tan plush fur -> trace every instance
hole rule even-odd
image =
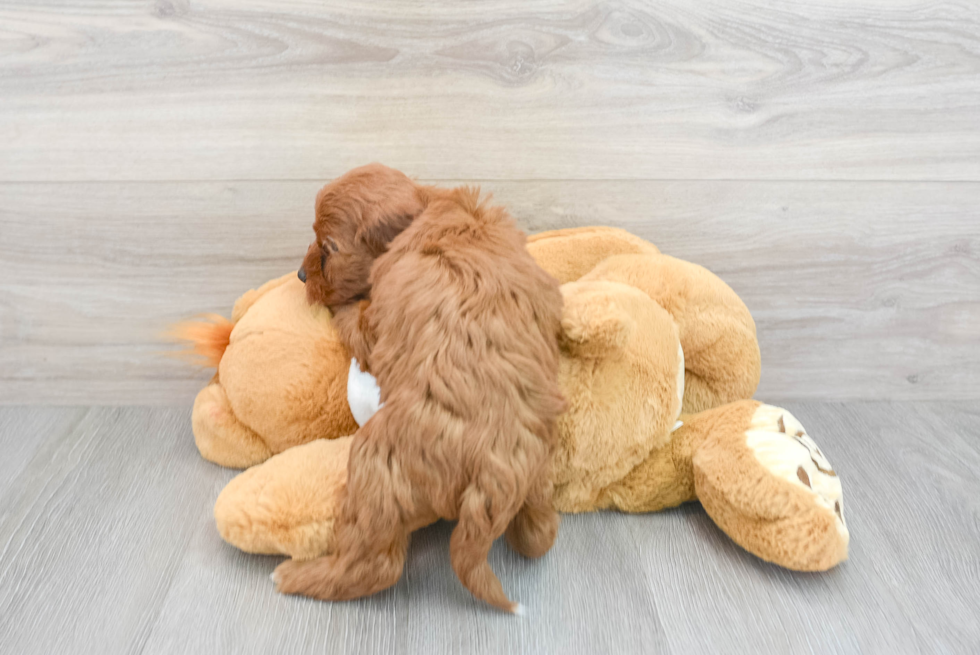
[[[677,329],[668,314],[639,290],[615,282],[593,281],[568,283],[562,287],[565,300],[560,381],[570,409],[559,418],[559,437],[561,446],[556,453],[555,480],[555,504],[562,511],[587,511],[594,508],[603,489],[623,477],[669,439],[669,431],[681,409],[676,390],[679,361],[677,354]]]
[[[342,496],[347,480],[347,465],[352,437],[330,440],[318,440],[292,448],[271,459],[263,466],[251,468],[232,480],[219,497],[213,510],[222,537],[230,543],[245,542],[250,543],[250,552],[266,554],[289,553],[293,558],[301,560],[313,559],[323,554],[323,543],[333,538],[337,499]],[[296,484],[296,480],[315,480],[316,484]]]
[[[699,437],[703,440],[692,460],[697,497],[715,522],[743,547],[762,558],[795,570],[824,571],[846,559],[849,540],[839,502],[835,511],[815,501],[814,494],[806,489],[812,482],[805,473],[801,482],[780,479],[764,466],[745,441],[745,427],[761,404],[754,401],[743,401],[721,408],[728,416],[719,416],[709,430],[701,428]]]
[[[196,396],[192,414],[192,427],[195,437],[196,444],[203,457],[224,466],[235,468],[244,468],[272,457],[274,453],[266,441],[237,417],[223,386],[217,383],[211,383]]]
[[[693,413],[753,395],[762,371],[754,321],[741,299],[723,281],[701,266],[668,256],[616,255],[604,260],[581,279],[616,281],[639,289],[670,314],[676,324],[685,355],[686,366],[684,412]]]
[[[232,315],[234,323],[213,382],[199,393],[195,401],[192,419],[195,439],[202,456],[223,466],[242,468],[259,463],[284,450],[316,439],[335,438],[351,434],[358,428],[346,402],[346,378],[350,357],[330,319],[329,309],[306,305],[304,285],[291,273],[246,293],[235,305]],[[224,332],[224,325],[214,322],[215,329]],[[217,339],[212,336],[204,335],[209,344]]]
[[[680,418],[683,425],[671,434],[669,442],[662,448],[653,450],[644,461],[619,480],[603,489],[598,500],[598,505],[604,508],[613,508],[630,512],[643,512],[656,511],[698,499],[695,484],[693,457],[710,434],[741,435],[745,430],[754,407],[758,404],[753,401],[742,401],[729,404],[694,415],[682,414]]]
[[[333,600],[361,597],[391,586],[401,577],[410,533],[441,518],[458,521],[450,542],[451,563],[458,578],[474,596],[506,611],[516,610],[486,560],[493,542],[506,531],[510,545],[528,558],[544,555],[555,539],[559,519],[552,502],[552,459],[555,419],[565,406],[558,388],[558,337],[562,303],[557,281],[538,266],[525,247],[525,237],[504,209],[479,200],[477,190],[421,188],[396,171],[373,164],[350,172],[327,186],[318,198],[315,242],[303,263],[308,298],[351,318],[340,325],[341,338],[354,355],[379,381],[383,406],[352,438],[346,489],[335,525],[335,551],[314,561],[288,561],[277,567],[275,578],[279,591]]]
[[[562,511],[590,511],[607,508],[631,512],[655,511],[700,499],[721,528],[750,551],[781,566],[801,570],[823,570],[847,558],[847,530],[834,529],[834,513],[816,502],[804,487],[776,477],[745,451],[752,413],[761,406],[756,401],[723,402],[719,399],[740,391],[748,399],[758,382],[759,358],[751,317],[731,290],[704,269],[657,254],[651,245],[644,266],[620,257],[624,270],[605,264],[607,279],[599,280],[591,268],[583,280],[564,284],[559,385],[570,406],[560,419],[555,459],[556,507]],[[223,490],[215,516],[224,537],[235,546],[253,552],[268,552],[268,526],[280,517],[274,542],[283,544],[278,551],[303,559],[317,548],[282,535],[308,533],[308,525],[338,514],[340,497],[335,494],[325,514],[323,505],[302,505],[304,496],[322,485],[318,475],[276,464],[278,456],[251,471],[247,483]],[[636,237],[611,228],[587,228],[531,236],[527,248],[548,272],[574,271],[580,252],[637,255]],[[716,406],[680,416],[683,426],[670,432],[681,406],[672,393],[679,364],[676,348],[683,340],[686,366],[684,406],[715,402]],[[742,345],[723,352],[736,374],[722,367],[712,367],[711,347],[699,352],[694,344],[709,344],[727,331],[729,343]],[[335,472],[338,463],[324,454],[313,467]],[[331,551],[332,535],[320,533],[319,553]],[[264,495],[261,509],[254,508],[255,489],[277,489]],[[322,402],[342,407],[347,398],[323,394]],[[302,298],[295,297],[292,312],[307,312]],[[722,317],[702,327],[696,319],[706,316]],[[347,366],[339,365],[334,374],[346,380]],[[317,499],[330,497],[330,489],[316,495]],[[635,271],[646,270],[648,277],[640,279]],[[781,499],[774,512],[770,499]],[[296,492],[285,493],[282,487],[296,487]],[[701,388],[712,392],[695,398]],[[293,348],[285,335],[283,347]],[[671,298],[670,289],[684,297]],[[717,371],[722,382],[710,378]]]
[[[530,236],[527,243],[528,250],[540,265],[562,284],[580,279],[608,256],[621,254],[644,254],[655,255],[660,253],[654,245],[621,229],[599,226],[593,226],[550,231]]]

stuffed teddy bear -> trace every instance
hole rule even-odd
[[[570,407],[559,420],[555,468],[555,507],[564,513],[612,509],[628,512],[652,512],[698,499],[719,527],[744,548],[766,560],[794,570],[827,570],[847,557],[848,538],[839,479],[821,451],[790,412],[752,400],[760,376],[760,358],[754,322],[738,296],[716,276],[700,266],[661,254],[655,246],[620,229],[596,227],[546,232],[529,238],[527,247],[539,264],[563,284],[560,384]],[[202,456],[226,467],[252,467],[232,480],[220,494],[214,507],[217,526],[224,540],[248,552],[313,558],[330,551],[333,523],[344,487],[351,434],[377,410],[382,395],[372,378],[349,359],[329,321],[329,311],[306,304],[303,284],[292,273],[245,294],[235,305],[232,320],[184,328],[182,334],[218,368],[214,379],[198,396],[193,409],[193,431]]]
[[[172,335],[194,343],[194,350],[207,364],[218,368],[213,380],[196,397],[192,414],[193,434],[202,457],[229,468],[247,468],[289,448],[320,438],[332,439],[353,434],[358,427],[346,401],[348,355],[330,321],[330,310],[305,304],[304,286],[293,272],[244,294],[234,305],[231,321],[214,316],[209,323],[190,322],[177,326]]]

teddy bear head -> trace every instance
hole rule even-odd
[[[245,294],[234,306],[233,323],[213,381],[197,395],[193,412],[193,429],[199,450],[205,458],[225,466],[240,468],[251,466],[291,447],[317,439],[330,439],[351,434],[358,429],[346,398],[350,359],[332,324],[329,309],[307,304],[303,283],[292,273]]]

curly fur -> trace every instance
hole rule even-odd
[[[308,300],[331,306],[343,339],[360,362],[378,378],[385,406],[357,432],[351,449],[347,489],[336,531],[336,551],[310,562],[285,561],[275,572],[279,591],[335,600],[364,596],[393,585],[401,576],[410,532],[441,518],[458,521],[450,542],[452,567],[463,584],[478,598],[506,611],[516,611],[486,560],[493,541],[506,532],[510,545],[525,556],[540,557],[552,546],[560,519],[552,506],[551,466],[555,421],[565,405],[557,384],[561,298],[557,282],[540,268],[525,250],[525,237],[504,209],[481,201],[475,188],[445,190],[417,185],[398,171],[375,165],[354,170],[323,188],[317,199],[316,237],[304,261]]]

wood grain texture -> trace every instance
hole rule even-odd
[[[4,513],[0,534],[0,648],[5,653],[138,653],[144,644],[192,535],[204,525],[214,526],[210,508],[219,490],[232,474],[200,460],[192,441],[188,409],[91,409],[69,430],[54,429],[37,437],[41,446],[0,498]],[[58,424],[50,409],[4,411],[27,413],[19,422]],[[16,446],[24,436],[4,422],[0,440],[0,452]]]
[[[666,253],[702,264],[717,273],[741,295],[756,319],[763,356],[763,378],[757,397],[772,401],[799,398],[980,398],[980,183],[873,183],[571,181],[567,182],[488,182],[483,187],[508,206],[528,232],[596,223],[623,227],[656,243]],[[243,291],[296,268],[310,238],[316,182],[227,182],[211,183],[0,184],[0,403],[150,404],[189,403],[209,376],[168,357],[159,336],[169,323],[203,312],[230,313],[231,304]]]
[[[0,463],[0,499],[3,499],[6,493],[14,484],[18,476],[34,455],[45,439],[57,438],[73,428],[85,413],[83,408],[52,408],[42,412],[26,412],[16,408],[0,407],[0,435],[5,435]],[[0,501],[0,527],[8,516],[8,506]]]
[[[372,597],[347,603],[329,604],[298,597],[276,595],[268,576],[281,558],[246,556],[223,543],[211,524],[201,529],[177,574],[142,654],[163,655],[170,653],[426,653],[431,655],[513,653],[667,652],[666,641],[626,524],[628,517],[611,514],[568,517],[555,551],[544,559],[532,563],[511,552],[501,539],[491,551],[491,563],[509,594],[527,606],[526,617],[519,619],[493,611],[473,600],[453,575],[447,554],[451,524],[440,523],[415,534],[404,575],[395,587]],[[589,568],[589,575],[579,575],[583,566]],[[604,608],[594,613],[589,608]]]
[[[227,1],[77,2],[9,0],[0,7],[0,181],[326,179],[374,158],[432,179],[803,179],[980,180],[980,14],[973,3],[916,0],[773,4],[762,0],[567,2],[421,3],[415,1],[314,3],[302,0]]]
[[[474,602],[454,578],[448,559],[449,524],[438,524],[415,534],[403,579],[392,589],[361,601],[332,604],[276,595],[268,576],[280,558],[246,555],[221,542],[210,516],[212,502],[232,473],[202,462],[193,450],[186,410],[131,408],[68,411],[78,424],[65,431],[65,411],[39,407],[0,409],[0,453],[21,441],[17,425],[49,426],[38,451],[0,500],[16,520],[0,525],[0,646],[19,655],[54,652],[237,655],[255,653],[557,653],[761,653],[805,652],[976,653],[980,648],[980,629],[975,610],[980,601],[980,440],[980,403],[802,402],[786,405],[803,422],[841,476],[851,541],[850,559],[829,573],[798,574],[764,563],[733,544],[696,504],[646,516],[611,513],[565,516],[555,548],[540,561],[525,561],[498,542],[490,560],[509,593],[529,607],[525,618],[507,617]]]

